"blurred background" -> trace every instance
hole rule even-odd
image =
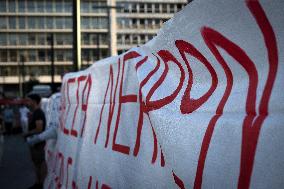
[[[135,46],[145,43],[153,38],[164,23],[185,6],[189,2],[185,0],[73,0],[0,0],[0,98],[10,98],[23,97],[32,91],[37,91],[43,95],[48,96],[60,86],[61,76],[65,73],[82,69],[97,61],[106,57],[122,53]]]

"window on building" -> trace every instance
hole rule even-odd
[[[140,19],[139,22],[140,20],[140,25],[138,25],[142,28],[145,28],[146,27],[145,24],[145,19]]]
[[[124,21],[124,28],[130,28],[131,23],[131,19],[127,18],[125,18]]]
[[[107,29],[108,27],[108,19],[106,18],[99,18],[99,23],[98,24],[100,29]]]
[[[87,49],[82,49],[82,60],[85,62],[87,62],[89,57],[89,50]]]
[[[72,20],[72,18],[66,17],[65,18],[65,28],[68,29],[72,29],[73,25]]]
[[[23,29],[27,28],[25,27],[26,25],[25,21],[25,17],[18,17],[19,29]]]
[[[140,35],[140,42],[141,44],[145,44],[146,42],[146,40],[145,35]]]
[[[177,11],[180,11],[182,8],[182,4],[177,4]]]
[[[56,12],[63,12],[64,10],[64,6],[62,0],[56,0],[55,3],[55,8]]]
[[[9,58],[11,62],[17,62],[17,50],[10,50],[9,53]]]
[[[8,51],[6,50],[0,50],[0,62],[7,62],[8,60],[7,61],[8,57],[7,54],[8,56]],[[2,76],[2,73],[1,74]]]
[[[118,34],[117,37],[117,44],[121,45],[125,42],[123,40],[124,36],[120,34]]]
[[[28,53],[28,58],[30,62],[35,62],[36,60],[37,53],[36,50],[29,50]]]
[[[28,0],[27,7],[28,12],[35,12],[36,10],[36,4],[35,6],[36,2],[35,0]]]
[[[0,2],[0,13],[2,13],[6,12],[7,8],[6,10],[6,2],[7,1],[3,0],[1,1]]]
[[[10,0],[6,2],[8,2],[9,13],[10,12],[16,12],[16,4],[15,0]]]
[[[70,13],[72,13],[72,1],[70,0],[65,0],[64,5],[64,11]]]
[[[133,20],[132,18],[132,28],[137,28],[138,24],[137,21],[138,20],[134,18]]]
[[[145,9],[145,4],[138,4],[140,5],[139,10],[139,12],[143,13],[146,12]]]
[[[72,61],[73,59],[73,57],[72,50],[65,50],[65,61]]]
[[[90,19],[85,17],[83,17],[82,20],[81,25],[82,29],[90,29]]]
[[[45,6],[45,8],[46,12],[50,13],[53,12],[53,5],[52,1],[47,0],[45,3],[46,3]]]
[[[28,35],[28,44],[31,45],[35,45],[36,41],[35,38],[35,34],[31,33],[29,34]]]
[[[55,53],[55,60],[60,62],[64,61],[64,54],[63,50],[56,50]]]
[[[109,56],[109,50],[105,49],[101,49],[101,58],[105,58]]]
[[[154,28],[159,28],[160,26],[160,20],[158,19],[154,19],[153,22]]]
[[[117,18],[117,27],[118,29],[122,29],[124,26],[124,19],[122,18]]]
[[[72,45],[73,41],[73,37],[72,34],[65,34],[65,38],[64,41],[65,39],[65,44],[68,45]]]
[[[7,45],[7,37],[6,33],[0,33],[0,45],[4,45],[3,46]]]
[[[167,4],[162,4],[162,13],[168,13],[167,6]]]
[[[64,73],[64,67],[62,66],[56,66],[55,69],[55,74],[58,75],[62,75],[60,74]]]
[[[53,17],[46,17],[46,28],[49,29],[53,29]]]
[[[9,34],[9,45],[17,45],[18,43],[18,35],[16,34]]]
[[[45,29],[45,18],[43,17],[38,17],[37,19],[38,25],[38,29]]]
[[[28,75],[35,76],[42,75],[41,70],[42,70],[42,66],[39,70],[39,67],[37,66],[30,66],[26,68],[26,72]]]
[[[123,42],[123,38],[121,34],[118,34],[117,37],[117,42],[118,44],[122,44]]]
[[[56,34],[55,39],[56,37],[55,44],[58,45],[63,45],[64,44],[64,40],[65,36],[64,34]]]
[[[43,1],[37,1],[36,6],[37,12],[43,13],[44,11],[45,13],[45,1],[41,0]]]
[[[130,4],[128,3],[124,3],[123,8],[124,6],[123,11],[125,13],[129,13],[130,11]]]
[[[56,29],[63,29],[64,27],[64,18],[62,17],[56,17],[55,19]]]
[[[117,12],[120,13],[124,12],[124,11],[126,7],[125,8],[125,3],[119,2],[116,3],[117,7],[121,7],[117,9]]]
[[[51,50],[49,48],[46,52],[47,56],[47,61],[49,61],[50,63],[51,59]]]
[[[25,4],[25,0],[18,0],[18,12],[25,12],[26,11],[25,8],[26,8]]]
[[[91,41],[91,45],[97,45],[98,42],[100,42],[100,38],[99,40],[100,34],[92,34],[90,35]]]
[[[137,13],[138,12],[137,8],[137,4],[133,3],[134,4],[130,4],[131,10],[133,13]]]
[[[81,3],[81,12],[84,13],[89,13],[90,11],[90,2],[84,1]]]
[[[16,29],[16,18],[14,17],[9,17],[9,28],[12,29]]]
[[[98,28],[98,26],[99,22],[97,17],[93,17],[92,19],[91,17],[90,28],[96,29],[94,28]]]
[[[170,13],[175,13],[175,4],[170,4]]]
[[[81,38],[82,40],[82,44],[85,45],[89,45],[90,43],[90,34],[88,33],[83,33]]]
[[[22,45],[27,45],[28,43],[28,38],[27,34],[18,34],[19,38],[19,44]]]
[[[46,39],[47,39],[45,34],[40,33],[38,34],[37,35],[37,44],[40,45],[45,45],[46,43]]]
[[[91,56],[92,56],[93,61],[95,61],[101,59],[101,57],[100,59],[102,52],[101,54],[102,49],[98,49],[94,50]]]
[[[99,36],[99,40],[100,44],[108,45],[109,41],[109,36],[106,34],[100,34]]]
[[[18,50],[19,61],[26,61],[27,50]]]
[[[28,20],[28,28],[31,29],[36,29],[36,19],[33,17],[29,17],[27,18]]]
[[[160,4],[156,3],[154,5],[154,11],[155,13],[159,13],[160,11]]]
[[[124,39],[125,44],[130,44],[130,35],[128,34],[125,35],[125,41]]]
[[[6,29],[7,27],[7,21],[6,17],[0,17],[0,29]]]
[[[147,13],[152,13],[152,4],[151,3],[147,3]]]
[[[132,43],[136,45],[138,44],[138,35],[134,34],[132,37]]]
[[[38,50],[38,60],[42,62],[46,61],[45,60],[46,55],[46,51],[44,50]]]
[[[101,13],[105,13],[108,11],[104,8],[93,8],[96,7],[103,7],[107,5],[106,2],[105,0],[105,2],[101,1],[97,1],[99,2],[92,2],[94,3],[90,6],[92,6],[92,10],[96,9],[95,10],[95,13],[97,10],[97,12]]]
[[[50,66],[41,66],[39,70],[37,71],[39,71],[38,74],[41,75],[50,75]]]

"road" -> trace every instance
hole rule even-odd
[[[0,148],[2,148],[3,152],[2,162],[0,161],[0,189],[26,189],[34,183],[35,179],[35,175],[31,158],[29,153],[29,149],[23,138],[19,135],[15,135],[11,136],[4,136],[4,143],[0,144]]]

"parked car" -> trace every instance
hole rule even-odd
[[[50,86],[48,85],[37,85],[33,86],[32,92],[31,90],[28,94],[37,94],[41,96],[41,97],[45,97],[47,98],[51,96],[52,92],[52,90]]]

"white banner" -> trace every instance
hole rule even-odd
[[[122,55],[102,60],[83,71],[67,74],[63,79],[60,123],[54,155],[54,162],[45,183],[45,188],[188,188],[236,188],[240,189],[257,188],[270,188],[277,189],[284,188],[284,126],[284,96],[282,91],[284,82],[284,2],[280,0],[270,1],[249,1],[245,2],[237,0],[197,0],[192,2],[165,24],[156,37],[142,47],[132,49]]]

